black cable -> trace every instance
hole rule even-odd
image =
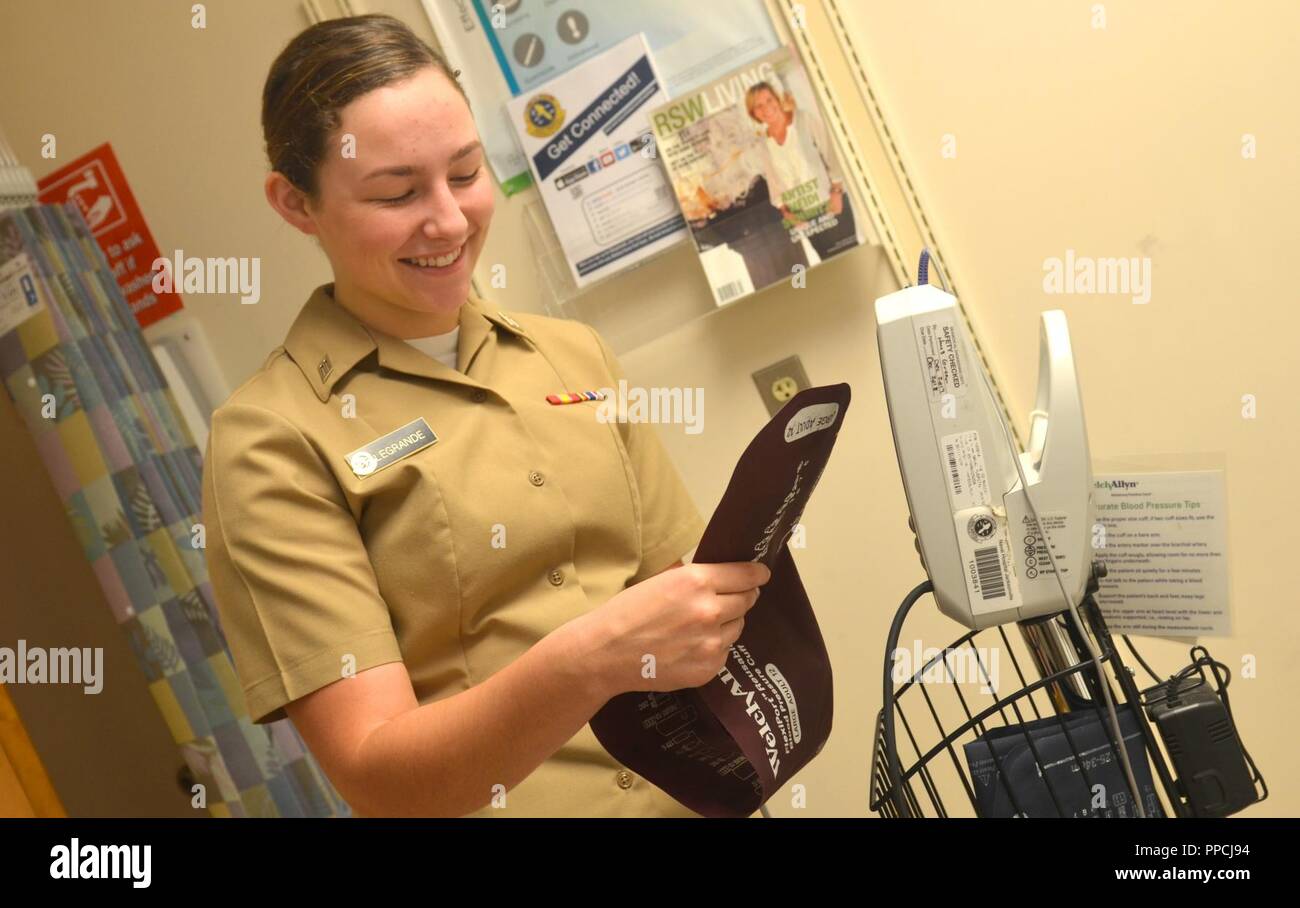
[[[1242,740],[1233,715],[1227,690],[1231,677],[1231,671],[1226,664],[1214,659],[1203,645],[1195,645],[1189,652],[1192,662],[1167,681],[1157,680],[1158,684],[1165,687],[1165,699],[1177,694],[1181,681],[1200,671],[1204,682],[1204,668],[1208,666],[1216,681],[1216,692],[1221,699],[1238,744],[1250,768],[1264,788],[1267,797],[1267,785]],[[1138,660],[1142,661],[1125,635],[1124,639]],[[1155,674],[1143,663],[1148,673]]]
[[[1151,677],[1156,684],[1163,684],[1165,679],[1158,676],[1154,671],[1141,656],[1136,649],[1127,635],[1123,634],[1121,637],[1132,654],[1135,658]]]
[[[927,579],[915,587],[901,603],[892,622],[886,644],[884,664],[883,683],[884,734],[885,738],[887,772],[890,778],[896,808],[899,817],[910,817],[910,811],[903,796],[901,773],[896,747],[894,720],[893,663],[893,653],[897,647],[903,624],[912,607],[921,596],[934,590],[931,581]]]

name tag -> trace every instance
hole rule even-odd
[[[362,478],[379,471],[437,442],[438,438],[428,425],[424,418],[419,418],[346,455],[346,459],[355,476]]]

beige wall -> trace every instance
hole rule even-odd
[[[1296,814],[1300,802],[1283,780],[1286,736],[1265,725],[1265,710],[1279,708],[1295,645],[1285,590],[1273,566],[1286,563],[1266,528],[1295,510],[1296,492],[1264,458],[1295,445],[1284,386],[1289,350],[1265,351],[1252,339],[1293,335],[1296,317],[1282,290],[1284,211],[1297,209],[1295,179],[1282,168],[1296,137],[1283,86],[1297,74],[1280,58],[1287,7],[1229,22],[1210,5],[1108,4],[1109,28],[1094,34],[1084,4],[1008,5],[978,21],[957,3],[808,2],[809,40],[821,59],[892,234],[911,268],[922,236],[832,26],[838,11],[866,62],[948,263],[1017,421],[1023,426],[1035,378],[1038,310],[1065,307],[1076,335],[1094,455],[1166,450],[1226,450],[1231,491],[1237,636],[1209,646],[1234,668],[1245,651],[1259,656],[1260,679],[1233,683],[1234,701],[1250,748],[1276,787],[1258,813]],[[663,313],[707,311],[709,296],[692,253],[681,248],[585,298],[583,310],[600,318],[634,383],[705,388],[705,432],[695,436],[668,425],[660,430],[699,506],[707,516],[724,488],[737,455],[767,418],[749,373],[793,353],[801,356],[813,383],[850,382],[855,396],[834,458],[805,517],[809,547],[796,554],[837,670],[835,734],[819,758],[802,773],[810,815],[866,816],[868,762],[885,632],[897,602],[923,576],[913,554],[879,375],[871,302],[897,287],[894,257],[879,248],[859,250],[810,273],[807,290],[780,288],[667,331]],[[248,0],[210,4],[207,30],[191,30],[187,5],[151,0],[129,4],[59,0],[8,4],[0,48],[0,69],[44,76],[32,89],[0,95],[0,124],[38,177],[104,140],[112,141],[160,247],[200,255],[262,257],[263,302],[196,296],[185,301],[203,323],[232,386],[243,381],[281,339],[311,288],[331,277],[317,248],[280,221],[263,200],[258,106],[265,69],[283,43],[305,24],[295,1]],[[1130,255],[1145,237],[1156,267],[1152,302],[1141,308],[1109,298],[1046,298],[1039,285],[1042,258],[1070,247],[1096,255]],[[480,271],[505,263],[509,286],[486,294],[508,310],[543,309],[521,213],[533,193],[499,203]],[[366,0],[365,11],[391,11],[431,38],[418,0]],[[958,626],[929,610],[908,628],[935,645],[958,636]],[[1160,668],[1182,663],[1186,646],[1148,644]],[[641,314],[667,333],[630,351]],[[60,161],[35,158],[40,136],[49,131],[59,139]],[[1259,134],[1259,159],[1241,161],[1238,137],[1247,130]],[[1260,418],[1248,423],[1237,416],[1243,392],[1260,396]],[[958,136],[958,158],[939,159],[937,142],[944,131]],[[774,813],[796,813],[778,796]]]
[[[873,86],[1011,409],[1022,429],[1033,401],[1037,364],[1037,312],[1058,307],[1067,313],[1078,361],[1094,460],[1127,454],[1205,452],[1223,458],[1227,471],[1234,636],[1200,641],[1234,672],[1231,703],[1246,744],[1272,786],[1271,797],[1246,815],[1297,815],[1300,795],[1289,775],[1296,731],[1279,725],[1291,712],[1291,685],[1300,680],[1300,627],[1293,588],[1282,568],[1292,563],[1290,519],[1300,506],[1300,488],[1290,476],[1289,454],[1300,442],[1294,391],[1298,360],[1291,347],[1300,325],[1291,270],[1300,197],[1296,160],[1300,123],[1295,114],[1300,68],[1295,52],[1300,6],[1287,0],[1238,2],[1104,2],[1105,28],[1094,29],[1092,3],[836,0]],[[1065,254],[1151,257],[1151,302],[1137,306],[1126,296],[1046,295],[1042,283],[1044,259]],[[1141,638],[1138,646],[1158,671],[1172,671],[1187,661],[1187,644]],[[1257,679],[1238,677],[1246,655],[1257,659]],[[1242,397],[1257,398],[1257,419],[1242,418]],[[1257,158],[1241,156],[1245,133],[1256,136]],[[956,138],[956,158],[941,154],[948,134]],[[907,38],[923,32],[923,46]]]

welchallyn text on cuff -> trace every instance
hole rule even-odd
[[[791,400],[756,436],[745,451],[692,559],[698,563],[762,561],[772,572],[718,676],[700,688],[663,692],[627,692],[612,699],[590,720],[593,733],[613,756],[691,809],[707,816],[740,817],[753,813],[821,750],[831,730],[833,698],[831,664],[813,612],[786,543],[828,461],[851,396],[848,384],[806,389]]]

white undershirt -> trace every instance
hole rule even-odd
[[[405,341],[427,355],[441,362],[454,370],[458,368],[458,345],[459,325],[448,333],[417,338],[409,338]]]
[[[767,177],[772,204],[777,208],[784,202],[788,205],[796,200],[783,198],[784,194],[810,182],[816,182],[816,198],[821,204],[829,200],[832,180],[826,169],[812,128],[815,124],[796,114],[787,127],[784,144],[779,144],[769,135],[765,144],[769,159]]]

